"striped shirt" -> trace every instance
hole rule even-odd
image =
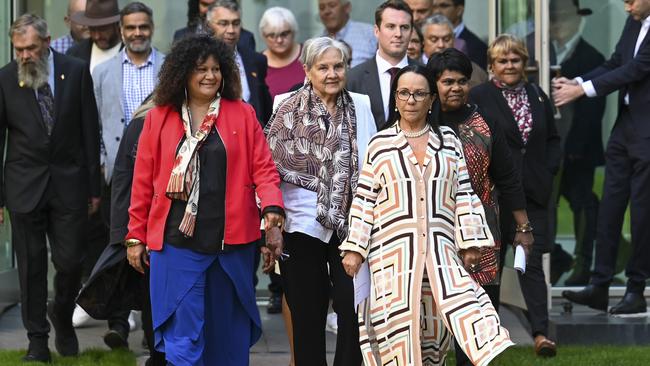
[[[123,56],[122,67],[122,102],[124,111],[125,128],[131,119],[134,112],[140,105],[148,95],[152,93],[157,82],[157,76],[155,72],[154,64],[156,49],[152,48],[150,55],[144,63],[140,65],[135,65],[129,58],[125,48],[121,52]]]

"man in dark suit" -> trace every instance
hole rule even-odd
[[[241,35],[241,11],[237,2],[233,0],[217,0],[208,8],[207,17],[207,23],[213,33],[214,37],[222,41],[232,48],[235,53],[235,59],[238,64],[242,83],[242,99],[252,105],[261,124],[265,125],[272,114],[272,101],[268,87],[265,82],[267,70],[267,61],[265,56],[247,47],[240,47],[238,43]]]
[[[417,61],[409,59],[406,54],[411,34],[414,25],[412,11],[403,0],[387,0],[376,9],[375,18],[374,32],[378,42],[378,50],[375,57],[356,66],[349,71],[347,79],[347,90],[354,92],[368,95],[371,103],[371,108],[378,131],[385,124],[389,114],[388,108],[392,78],[402,68]]]
[[[47,313],[56,332],[55,343],[57,351],[65,357],[78,354],[78,341],[71,321],[75,298],[80,286],[81,261],[84,250],[84,230],[88,212],[97,210],[100,198],[99,139],[98,119],[91,78],[87,64],[49,49],[50,38],[46,22],[37,16],[26,14],[21,16],[11,25],[10,36],[15,49],[16,59],[0,69],[0,155],[5,151],[5,136],[7,154],[0,180],[3,195],[0,199],[0,207],[6,206],[11,216],[12,242],[16,254],[21,292],[22,316],[29,340],[29,349],[23,360],[49,362],[48,335],[51,328],[46,318],[48,251],[46,244],[46,234],[50,244],[52,261],[57,272],[54,278],[55,297],[47,308]],[[4,211],[0,208],[0,222],[4,221]]]
[[[605,109],[605,97],[582,98],[573,103],[560,108],[561,117],[557,124],[559,133],[562,139],[564,156],[559,191],[567,200],[573,213],[574,231],[576,241],[574,270],[564,283],[568,286],[586,285],[589,279],[593,253],[593,244],[595,239],[599,200],[593,190],[594,176],[596,167],[605,163],[602,142],[602,120]],[[580,75],[586,70],[593,70],[605,61],[604,56],[581,37],[584,21],[582,17],[592,14],[591,9],[581,8],[577,0],[551,0],[550,5],[550,36],[553,49],[551,56],[551,64],[559,65],[562,75],[571,79]]]
[[[454,27],[454,33],[456,38],[464,40],[467,47],[467,54],[471,61],[477,64],[486,71],[487,64],[487,45],[475,34],[468,29],[463,21],[463,16],[465,8],[465,0],[433,0],[433,13],[445,15],[451,21]]]
[[[205,24],[206,14],[209,6],[213,4],[216,0],[188,0],[188,22],[186,27],[176,30],[173,36],[173,43],[189,35],[200,33],[205,31]],[[238,42],[238,48],[248,48],[252,50],[256,49],[254,34],[247,30],[242,28],[240,38]]]
[[[119,24],[120,16],[117,0],[88,0],[86,4],[86,8],[84,12],[79,12],[72,15],[71,19],[77,23],[88,27],[90,34],[90,38],[79,42],[67,50],[67,55],[79,58],[89,63],[90,71],[92,73],[96,65],[108,60],[117,54],[122,48],[120,29]]]
[[[609,311],[613,314],[623,314],[645,312],[647,308],[643,293],[650,269],[650,197],[650,146],[647,142],[650,137],[650,39],[647,32],[650,27],[650,0],[625,0],[626,11],[630,14],[611,58],[594,70],[576,79],[558,78],[553,81],[555,104],[561,107],[583,96],[591,97],[602,96],[619,90],[619,113],[608,142],[605,165],[605,179],[601,204],[599,209],[595,266],[588,286],[580,291],[564,291],[563,296],[571,301],[606,312],[608,303],[608,288],[613,278],[621,229],[625,211],[629,202],[631,209],[631,225],[633,252],[626,269],[628,279],[626,292],[622,300]]]

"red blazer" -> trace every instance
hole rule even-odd
[[[283,207],[279,177],[263,132],[252,107],[244,102],[222,99],[216,126],[225,146],[227,159],[225,205],[224,244],[245,244],[260,239],[260,220],[255,193],[260,197],[262,209],[271,206]],[[146,116],[142,132],[139,139],[133,179],[127,239],[137,239],[143,242],[152,250],[162,250],[165,223],[172,203],[165,193],[176,155],[176,148],[184,133],[181,117],[173,106],[158,106],[150,111]]]

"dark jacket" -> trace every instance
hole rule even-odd
[[[638,53],[634,57],[634,50],[641,27],[641,22],[635,20],[630,16],[627,20],[621,36],[611,57],[601,65],[595,69],[582,76],[583,80],[591,80],[598,96],[604,96],[619,90],[619,107],[623,105],[625,95],[629,92],[629,111],[636,124],[638,132],[641,136],[650,137],[650,123],[647,123],[650,110],[650,32],[646,35],[639,48]]]
[[[349,91],[368,95],[370,99],[372,112],[378,132],[386,122],[386,118],[384,112],[384,105],[381,92],[378,70],[376,60],[376,56],[356,66],[349,71],[347,77],[347,83],[346,87]],[[418,62],[409,58],[408,61],[409,65],[417,64]]]
[[[489,81],[470,90],[470,99],[480,107],[486,119],[497,121],[503,132],[511,150],[511,155],[522,177],[522,181],[526,198],[534,202],[541,207],[547,207],[552,190],[553,178],[559,168],[561,157],[560,137],[557,133],[551,103],[545,93],[535,84],[529,83],[525,86],[531,108],[533,123],[532,130],[526,144],[524,144],[519,129],[505,98],[500,89],[495,86],[493,82]]]
[[[132,120],[126,129],[117,153],[115,163],[111,191],[110,243],[105,249],[96,263],[90,276],[81,290],[76,302],[92,317],[96,319],[108,319],[115,311],[140,310],[145,299],[142,294],[145,289],[141,281],[143,276],[130,266],[126,258],[126,248],[122,245],[128,231],[127,227],[129,218],[128,209],[130,202],[131,186],[138,141],[144,122],[144,117]]]
[[[264,127],[269,119],[272,113],[273,102],[271,98],[270,93],[265,81],[268,67],[266,56],[256,52],[248,48],[238,46],[237,50],[241,57],[244,65],[244,70],[250,91],[250,98],[248,102],[252,105],[256,113],[257,119]]]
[[[54,66],[54,125],[50,137],[44,122],[34,89],[20,86],[17,76],[17,65],[14,60],[0,70],[0,162],[6,149],[5,169],[0,169],[0,207],[6,205],[11,212],[26,213],[34,209],[50,185],[66,207],[75,209],[87,207],[89,197],[100,197],[99,127],[97,111],[92,82],[87,63],[58,53],[52,49]]]
[[[605,96],[591,98],[581,98],[561,109],[572,108],[572,113],[571,125],[563,147],[565,156],[570,157],[580,157],[582,161],[589,163],[595,166],[604,164],[604,155],[602,139],[602,121],[606,104]],[[594,69],[604,62],[604,56],[583,39],[580,39],[573,53],[561,63],[561,69],[562,75],[570,79],[577,77],[585,70],[590,70]]]
[[[467,55],[470,59],[472,61],[480,66],[483,70],[487,70],[487,45],[477,36],[472,32],[465,26],[463,30],[460,34],[458,38],[459,38],[465,41],[467,48]]]

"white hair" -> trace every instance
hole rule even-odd
[[[285,25],[289,26],[294,35],[298,33],[298,24],[294,15],[289,9],[282,7],[271,7],[264,12],[259,23],[259,30],[262,35],[266,33],[277,31],[281,30]]]
[[[326,51],[331,48],[334,48],[340,51],[343,63],[347,66],[350,57],[348,47],[340,41],[327,37],[319,37],[306,40],[304,43],[302,53],[300,56],[300,62],[308,68],[306,69],[311,69],[311,68],[323,54]]]

